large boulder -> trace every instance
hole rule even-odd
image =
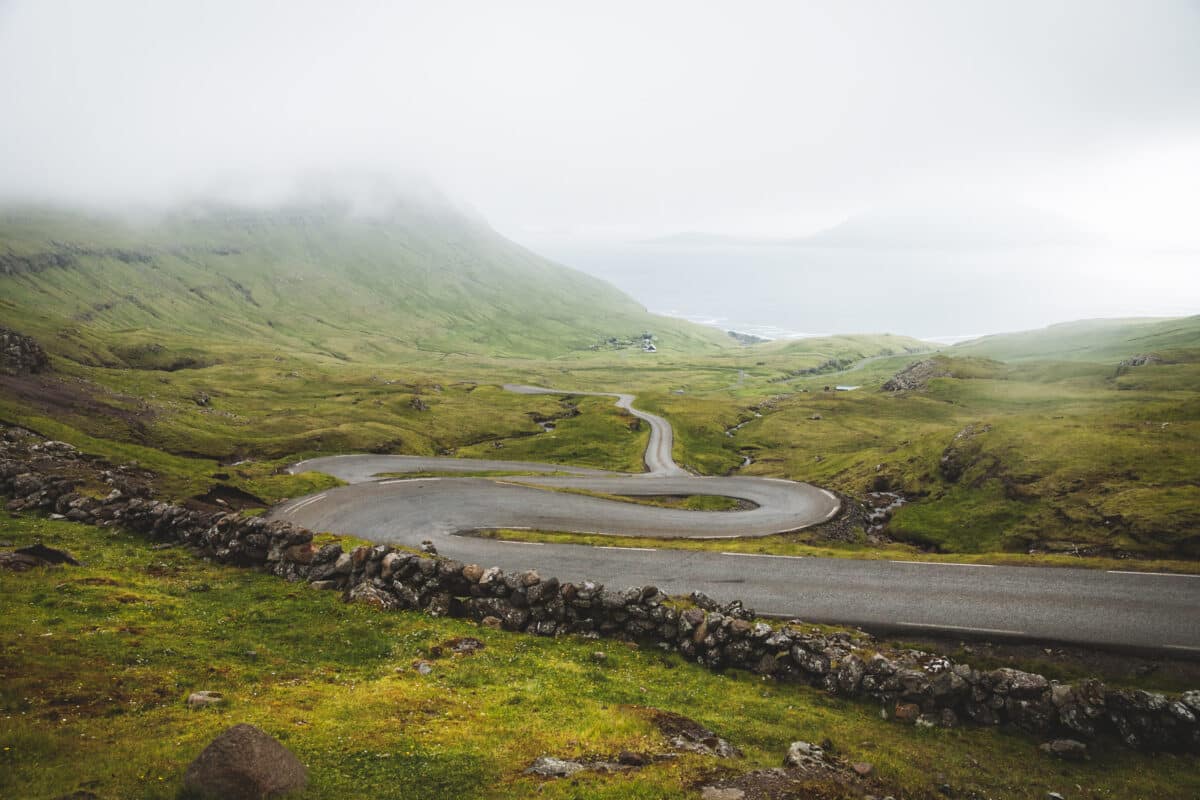
[[[0,566],[19,572],[42,566],[64,564],[79,566],[79,562],[66,552],[37,543],[29,546],[18,548],[10,552],[0,552]]]
[[[49,361],[45,352],[35,340],[10,329],[0,327],[0,373],[11,375],[26,375],[41,372],[48,367]]]
[[[259,800],[303,789],[307,783],[307,769],[289,750],[259,728],[245,723],[230,727],[216,737],[187,768],[184,780],[185,795],[190,797],[217,800]]]

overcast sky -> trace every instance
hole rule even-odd
[[[1171,245],[1200,235],[1200,3],[1195,0],[920,2],[472,2],[69,2],[0,0],[0,191],[9,195],[99,200],[161,198],[236,174],[353,167],[423,171],[515,238],[629,239],[685,230],[777,235],[800,235],[862,209],[972,194],[1029,202],[1079,218],[1094,228]]]

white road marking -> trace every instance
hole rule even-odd
[[[1167,645],[1162,645],[1166,648],[1186,651],[1195,652],[1200,652],[1200,647],[1187,646],[1181,645],[1165,644]]]
[[[387,480],[378,482],[376,485],[383,486],[403,483],[425,481],[438,481],[443,479],[436,477],[428,477],[426,478],[394,479]]]
[[[792,559],[797,560],[805,558],[801,556],[767,554],[736,552],[721,552],[720,555],[731,556],[767,558]]]
[[[908,622],[901,622],[897,623],[902,626],[918,628],[943,629],[967,632],[988,633],[1021,636],[1027,635],[1022,631],[1010,630],[940,624]]]
[[[610,546],[597,546],[598,549],[621,550],[648,552],[656,552],[656,548],[636,547]]]
[[[529,542],[510,540],[496,539],[492,540],[502,544],[518,545],[541,546],[545,544],[541,542]]]
[[[322,499],[327,495],[323,493],[307,499],[285,510],[285,513],[291,514],[301,509]]]
[[[985,568],[993,568],[997,565],[959,562],[916,561],[891,560],[890,563],[902,564],[925,565],[950,566],[976,567]]]
[[[1152,576],[1190,578],[1200,578],[1200,574],[1166,573],[1143,571],[1113,570],[1106,571],[1111,574],[1145,575]]]

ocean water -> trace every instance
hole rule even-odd
[[[530,245],[549,258],[612,282],[652,311],[772,338],[841,333],[896,333],[946,343],[995,332],[1030,329],[1073,319],[1126,316],[1178,316],[1200,313],[1200,256],[1196,253],[1089,247],[1009,247],[970,249],[826,247],[744,244],[688,245],[654,243],[607,245],[543,242]]]

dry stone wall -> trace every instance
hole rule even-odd
[[[1111,688],[1094,679],[1067,685],[1015,669],[980,670],[920,651],[881,652],[869,635],[849,632],[827,633],[796,623],[770,626],[737,602],[722,606],[697,593],[684,602],[666,596],[654,586],[617,588],[590,581],[565,582],[530,571],[508,572],[382,545],[357,547],[347,553],[338,543],[315,547],[312,532],[283,521],[190,509],[151,498],[136,469],[108,465],[84,457],[68,444],[43,441],[19,429],[8,429],[0,443],[0,493],[9,497],[8,510],[37,510],[81,523],[125,527],[159,541],[180,543],[217,562],[267,570],[285,579],[343,593],[348,600],[372,604],[384,610],[420,610],[435,616],[466,617],[491,626],[543,636],[566,634],[628,638],[676,652],[711,669],[737,668],[778,679],[808,683],[834,695],[866,699],[880,704],[885,714],[903,722],[927,726],[1008,725],[1043,738],[1089,739],[1115,736],[1132,749],[1200,752],[1200,690],[1173,697],[1147,691]],[[90,470],[113,488],[102,498],[78,492],[79,476]]]

